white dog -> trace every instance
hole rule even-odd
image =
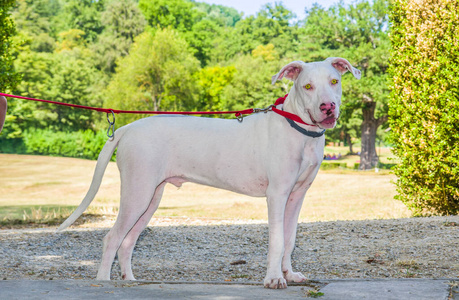
[[[356,78],[360,78],[360,71],[352,67],[348,61],[342,58],[329,58],[321,62],[305,63],[297,60],[285,66],[272,79],[273,84],[284,77],[293,81],[293,85],[283,105],[278,105],[275,112],[259,113],[246,117],[243,121],[183,116],[173,117],[152,117],[139,120],[117,130],[114,139],[106,143],[99,156],[91,186],[85,198],[73,214],[60,226],[59,231],[71,225],[87,208],[97,193],[106,167],[117,145],[117,161],[121,178],[121,196],[119,214],[115,224],[104,239],[102,260],[97,276],[97,280],[109,280],[112,263],[117,252],[123,279],[135,280],[131,269],[131,258],[136,241],[158,207],[166,182],[179,187],[185,182],[192,182],[220,188],[255,197],[267,197],[269,228],[269,239],[267,269],[264,286],[271,288],[287,288],[287,282],[303,282],[307,278],[298,272],[292,272],[291,256],[295,243],[297,223],[302,202],[318,171],[322,160],[325,139],[323,135],[325,129],[334,127],[338,118],[342,92],[340,76],[349,70]],[[280,115],[278,111],[293,114],[309,125],[298,123]]]

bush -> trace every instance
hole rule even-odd
[[[103,130],[96,133],[90,130],[73,132],[58,132],[49,130],[33,129],[24,133],[23,143],[28,154],[36,154],[54,156],[59,156],[81,158],[96,160],[99,154],[107,139],[106,133]]]
[[[391,85],[390,122],[394,152],[402,161],[393,169],[398,177],[397,183],[398,199],[402,201],[413,211],[414,215],[446,215],[459,213],[459,94],[459,78],[457,74],[459,67],[459,2],[455,0],[423,0],[415,1],[393,0],[391,18],[392,25],[391,39],[393,45],[390,72],[393,78]]]
[[[377,167],[378,168],[387,170],[391,170],[395,168],[397,165],[398,164],[390,163],[386,163],[378,162]]]
[[[22,139],[18,138],[12,139],[4,139],[0,138],[0,153],[19,154],[23,154],[27,153],[27,150],[24,144]]]
[[[328,170],[340,168],[344,169],[347,168],[347,164],[346,163],[334,162],[323,162],[320,167],[320,169],[324,170]]]

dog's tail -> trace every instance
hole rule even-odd
[[[79,206],[77,208],[60,226],[57,230],[58,233],[63,230],[72,224],[80,217],[90,204],[92,202],[100,187],[103,176],[105,172],[107,166],[110,161],[113,154],[117,146],[125,131],[128,126],[124,126],[119,129],[115,132],[115,136],[112,140],[108,140],[101,151],[98,158],[93,177],[90,187],[86,195]]]

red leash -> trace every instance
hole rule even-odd
[[[107,134],[111,139],[114,135],[115,114],[125,113],[134,114],[148,114],[191,115],[200,115],[223,114],[234,114],[238,121],[242,122],[244,114],[249,114],[272,111],[284,117],[304,125],[312,126],[316,127],[317,125],[306,124],[299,116],[276,108],[277,105],[283,104],[289,94],[287,94],[283,97],[278,98],[274,104],[265,109],[249,109],[234,111],[207,112],[201,111],[172,112],[162,111],[143,111],[121,110],[102,108],[93,107],[66,103],[20,96],[3,93],[0,93],[0,96],[22,99],[58,105],[91,110],[107,113],[107,119],[109,124],[109,128]],[[109,115],[110,113],[113,117],[113,121],[110,120]]]
[[[286,99],[288,95],[287,93],[284,97],[281,97],[277,99],[274,105],[273,107],[272,105],[272,111],[274,111],[274,112],[298,123],[306,125],[311,126],[317,127],[317,125],[310,124],[306,123],[297,115],[287,112],[286,111],[277,109],[276,106],[283,104]]]
[[[118,114],[122,113],[137,114],[175,114],[198,115],[223,114],[235,114],[236,117],[240,117],[244,114],[252,114],[254,111],[254,109],[249,109],[237,111],[232,111],[210,112],[197,111],[179,112],[153,111],[143,111],[121,110],[92,107],[88,106],[72,104],[54,101],[33,98],[13,95],[10,94],[0,93],[0,96],[22,99],[58,105],[78,108],[97,111],[100,112],[104,112],[108,114],[113,113]]]

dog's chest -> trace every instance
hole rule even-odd
[[[309,145],[304,148],[304,152],[300,163],[299,174],[298,178],[293,190],[295,190],[304,185],[304,184],[311,185],[320,167],[321,162],[322,164],[324,150],[323,146],[317,145]]]

